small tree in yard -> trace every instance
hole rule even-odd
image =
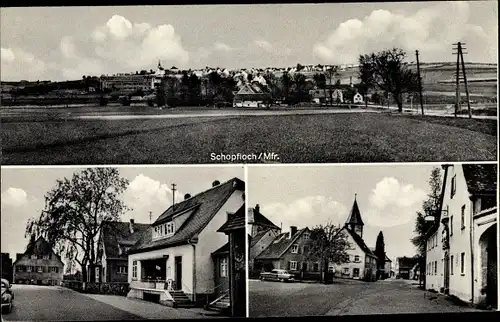
[[[375,254],[377,257],[377,279],[379,279],[382,271],[384,269],[385,259],[385,248],[384,237],[382,231],[380,231],[377,237],[376,243]]]
[[[392,94],[397,104],[399,113],[403,111],[403,93],[418,92],[418,75],[408,68],[407,63],[403,61],[406,57],[406,53],[401,49],[394,48],[392,49],[366,55],[359,56],[359,75],[362,85],[367,88],[372,87],[379,88],[388,94]]]
[[[322,281],[325,281],[324,276],[324,272],[328,272],[328,263],[342,264],[348,261],[348,255],[346,251],[349,247],[349,243],[345,234],[341,232],[342,228],[331,223],[324,225],[320,225],[312,229],[309,236],[310,241],[308,253],[306,254],[306,258],[319,261],[320,263],[320,270]]]
[[[130,182],[120,177],[117,168],[89,168],[73,175],[72,179],[57,180],[57,185],[45,195],[45,207],[38,218],[29,219],[26,229],[26,236],[43,236],[54,247],[56,251],[70,261],[75,261],[80,265],[84,282],[93,280],[95,271],[93,267],[97,262],[97,240],[104,223],[118,220],[123,212],[128,209],[120,198]],[[87,276],[87,267],[90,267],[90,276]]]

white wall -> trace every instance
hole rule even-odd
[[[451,295],[454,295],[465,301],[470,301],[472,296],[471,261],[471,228],[472,202],[470,201],[466,183],[461,165],[456,165],[449,168],[449,172],[443,202],[443,209],[448,209],[450,221],[449,225],[450,229],[450,236],[449,240],[450,246],[449,252],[450,256],[450,281],[449,291]],[[454,175],[456,175],[456,194],[450,199],[451,185],[451,181]],[[465,228],[461,229],[461,209],[465,204]],[[464,274],[460,272],[461,266],[460,259],[462,251],[465,253]],[[451,260],[451,256],[453,256],[453,263]]]
[[[230,197],[204,229],[200,233],[198,238],[199,240],[196,246],[196,293],[204,293],[208,291],[210,293],[216,285],[214,283],[214,264],[211,255],[212,253],[227,243],[229,240],[228,236],[224,233],[218,232],[216,231],[228,220],[228,213],[234,213],[244,204],[243,191],[236,190]]]
[[[363,278],[364,273],[365,269],[365,258],[366,254],[364,252],[357,244],[349,233],[344,232],[350,245],[350,247],[346,252],[349,256],[350,263],[338,264],[334,264],[335,272],[340,276],[345,276],[343,275],[339,275],[343,272],[344,268],[349,268],[349,277],[352,278],[353,276],[353,269],[358,267],[359,271],[359,275],[360,279]],[[354,262],[355,256],[359,256],[359,262]]]
[[[443,270],[441,259],[443,259],[444,253],[442,247],[442,241],[441,237],[443,228],[441,224],[439,228],[428,240],[428,244],[426,256],[426,289],[432,289],[438,291],[440,290],[444,283]],[[437,274],[432,263],[436,262],[437,268]],[[430,242],[433,239],[437,241],[434,243]]]

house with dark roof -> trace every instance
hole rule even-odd
[[[344,226],[338,233],[340,234],[344,234],[348,241],[349,247],[346,251],[350,259],[345,263],[341,264],[329,264],[329,270],[334,272],[335,276],[342,278],[359,279],[371,281],[377,280],[376,279],[377,257],[365,243],[363,239],[363,229],[364,225],[356,198],[355,198],[351,210]]]
[[[60,285],[63,279],[63,274],[64,264],[59,256],[54,252],[52,247],[45,238],[41,236],[34,240],[30,241],[25,252],[22,254],[18,254],[16,261],[13,264],[13,279],[16,284],[58,285]]]
[[[398,270],[397,268],[396,276],[397,278],[406,279],[410,279],[412,275],[412,270],[417,263],[417,259],[410,257],[402,256],[404,257],[399,257],[397,258],[398,266],[397,264]]]
[[[320,270],[320,263],[307,258],[308,251],[310,243],[310,231],[308,227],[298,230],[296,226],[291,226],[288,232],[281,233],[275,237],[271,244],[256,256],[254,260],[254,269],[258,271],[270,271],[273,269],[285,269],[299,276],[301,272],[308,273],[315,273],[319,274]]]
[[[128,251],[135,244],[145,231],[149,228],[149,224],[145,224],[135,223],[133,218],[128,222],[107,222],[103,224],[102,230],[99,236],[98,243],[97,266],[96,265],[97,274],[95,274],[96,282],[112,283],[117,282],[127,282],[128,276]]]
[[[255,81],[245,84],[235,93],[233,101],[233,107],[255,107],[268,106],[268,102],[273,98],[267,86]]]
[[[431,289],[455,296],[464,301],[474,304],[483,304],[496,307],[498,303],[497,282],[497,177],[497,164],[447,164],[443,166],[444,171],[442,189],[440,199],[440,209],[433,218],[429,218],[433,223],[427,234],[426,261],[426,289]]]
[[[254,269],[254,259],[272,243],[281,232],[281,228],[277,226],[260,212],[260,207],[258,204],[253,208],[249,208],[247,217],[248,219],[248,229],[250,237],[249,242],[248,263],[248,267],[251,273]]]
[[[216,264],[212,255],[228,243],[228,236],[218,231],[229,218],[230,214],[236,213],[244,203],[245,183],[236,177],[226,182],[214,181],[210,188],[193,196],[186,194],[184,200],[174,204],[161,214],[151,226],[145,230],[134,246],[129,249],[128,256],[129,266],[128,281],[130,285],[130,291],[128,297],[154,300],[166,305],[179,306],[205,305],[216,298],[216,294],[227,291],[221,279],[217,285],[216,276]],[[221,266],[219,271],[226,269]]]

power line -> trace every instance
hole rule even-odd
[[[456,117],[460,108],[460,89],[459,84],[462,79],[464,84],[468,109],[468,115],[470,119],[472,116],[470,104],[470,100],[467,81],[466,73],[465,69],[465,65],[463,57],[464,54],[467,54],[467,52],[464,52],[466,43],[459,42],[453,45],[453,54],[457,54],[456,69],[456,94],[455,113],[455,117]],[[462,78],[460,75],[460,67],[462,67]]]

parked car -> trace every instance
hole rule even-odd
[[[12,310],[13,305],[14,295],[13,291],[11,290],[11,286],[8,280],[4,279],[1,279],[1,305],[2,313],[10,313]]]
[[[289,282],[291,282],[295,281],[295,276],[287,271],[283,269],[274,269],[270,272],[262,272],[260,275],[260,279],[263,281],[267,280],[272,281]]]

